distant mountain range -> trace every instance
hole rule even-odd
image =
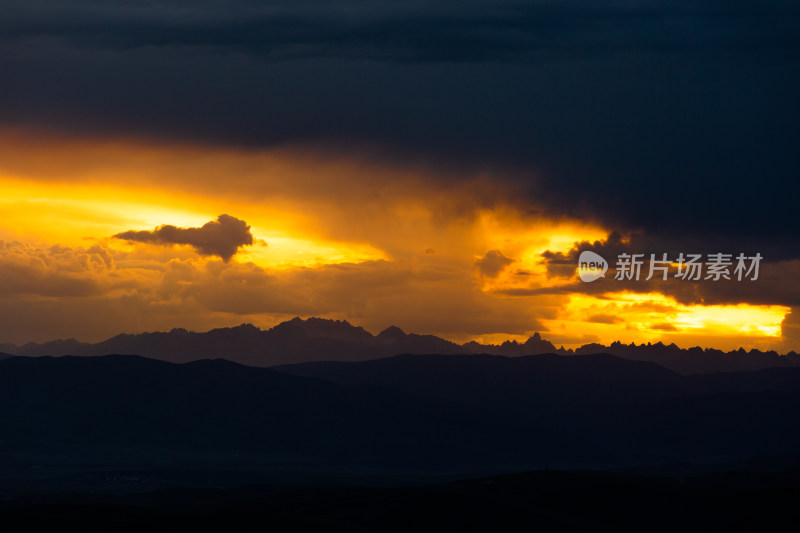
[[[536,333],[525,342],[507,341],[499,345],[470,342],[460,345],[432,335],[408,334],[393,325],[376,335],[344,321],[315,318],[294,318],[265,331],[249,324],[197,333],[183,329],[139,334],[121,334],[98,343],[83,343],[73,339],[22,345],[0,344],[0,352],[14,355],[37,356],[132,354],[178,363],[213,358],[221,358],[251,366],[269,367],[278,365],[328,360],[343,361],[363,361],[400,354],[481,354],[515,356],[555,353],[563,356],[608,353],[628,359],[654,362],[667,368],[686,374],[761,369],[775,367],[800,367],[800,357],[793,353],[780,355],[773,351],[767,352],[738,350],[730,352],[702,348],[681,349],[674,345],[655,344],[625,345],[617,342],[610,345],[588,344],[574,351],[556,347]]]

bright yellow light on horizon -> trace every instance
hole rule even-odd
[[[243,248],[237,256],[237,260],[250,261],[262,267],[278,268],[385,259],[381,251],[365,243],[343,243],[300,234],[303,216],[270,208],[268,217],[258,213],[264,209],[256,206],[223,204],[216,205],[213,199],[188,197],[155,190],[130,189],[120,186],[40,184],[18,179],[0,177],[0,205],[5,219],[0,239],[12,240],[17,239],[70,246],[86,246],[88,239],[105,239],[117,233],[129,230],[150,230],[165,223],[181,227],[199,227],[226,211],[247,221],[255,238],[267,242],[266,246],[258,244]],[[121,242],[117,246],[125,249],[125,244]]]
[[[753,305],[747,304],[725,305],[688,305],[677,302],[673,297],[659,293],[640,293],[618,292],[599,296],[573,294],[558,317],[543,321],[553,337],[567,340],[565,346],[576,347],[589,342],[599,342],[605,344],[618,340],[625,343],[634,342],[674,342],[682,347],[689,347],[705,342],[706,346],[725,347],[729,349],[740,347],[763,347],[780,340],[782,320],[790,311],[789,307],[777,305]]]

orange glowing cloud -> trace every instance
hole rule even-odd
[[[619,292],[600,296],[572,294],[556,318],[544,321],[553,338],[569,347],[576,347],[589,342],[608,344],[616,340],[626,343],[658,342],[675,343],[683,347],[698,345],[730,350],[740,347],[761,349],[774,347],[780,340],[781,323],[789,311],[789,307],[777,305],[691,305],[681,304],[673,297],[658,293],[641,293]]]
[[[690,343],[719,346],[766,345],[780,339],[781,323],[790,308],[776,305],[688,305],[662,294],[535,294],[536,289],[557,287],[566,281],[550,273],[543,252],[567,252],[578,242],[606,239],[611,231],[594,221],[546,213],[547,209],[532,209],[513,182],[486,175],[457,176],[423,166],[403,165],[352,154],[340,154],[295,147],[265,152],[202,146],[150,144],[131,140],[100,141],[58,138],[7,131],[0,132],[0,207],[5,215],[0,228],[0,271],[6,275],[0,286],[0,312],[12,317],[0,332],[8,341],[44,340],[61,334],[95,340],[118,332],[181,326],[199,329],[248,321],[265,326],[296,314],[342,318],[379,330],[393,323],[409,331],[440,334],[457,341],[522,338],[538,330],[558,344],[672,339],[683,345]],[[77,314],[97,318],[81,323],[71,319]]]

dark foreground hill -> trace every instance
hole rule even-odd
[[[800,452],[800,371],[789,369],[685,377],[655,365],[601,354],[589,356],[402,356],[361,363],[317,363],[274,369],[248,367],[217,359],[178,365],[134,356],[11,358],[0,361],[0,456],[4,465],[0,487],[29,482],[62,486],[57,478],[80,479],[80,473],[99,470],[254,469],[290,472],[368,472],[399,476],[425,472],[451,475],[521,471],[539,468],[617,468],[680,463],[713,464]]]
[[[322,362],[276,367],[281,371],[307,377],[317,377],[347,385],[384,387],[447,400],[472,403],[562,429],[589,441],[621,463],[688,461],[714,462],[772,453],[793,453],[800,450],[800,429],[796,423],[800,397],[800,369],[791,368],[684,376],[651,363],[627,360],[607,354],[568,357],[547,355],[510,358],[494,356],[402,356],[358,363]]]
[[[540,531],[581,532],[586,531],[649,532],[793,531],[798,518],[796,501],[800,496],[800,474],[796,471],[765,474],[743,473],[676,478],[600,472],[549,472],[528,473],[417,486],[393,487],[326,485],[254,486],[225,489],[173,489],[119,496],[79,493],[8,498],[0,504],[0,520],[11,530],[41,529],[115,532],[166,531],[330,531]]]
[[[208,360],[179,365],[133,356],[13,358],[0,361],[0,451],[9,463],[35,466],[176,464],[211,463],[223,466],[254,464],[282,469],[371,468],[398,470],[495,470],[515,466],[534,467],[601,462],[607,460],[605,453],[557,428],[541,426],[533,419],[515,417],[472,403],[451,401],[380,387],[343,385],[316,378],[300,377],[268,369],[248,367],[221,360]]]

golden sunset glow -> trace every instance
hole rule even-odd
[[[757,306],[745,304],[731,305],[682,305],[672,297],[657,293],[632,293],[623,292],[606,294],[601,297],[582,295],[572,295],[557,319],[544,320],[549,330],[572,342],[564,342],[565,346],[575,347],[588,342],[610,343],[616,340],[626,343],[656,342],[660,340],[668,344],[674,342],[683,348],[697,344],[697,339],[704,339],[709,346],[721,346],[727,349],[734,349],[740,346],[748,348],[762,348],[772,345],[781,335],[781,323],[791,308],[783,306]]]
[[[86,239],[104,239],[111,235],[128,229],[145,230],[164,224],[186,227],[200,226],[218,213],[231,208],[232,204],[168,191],[132,189],[118,186],[38,184],[15,179],[0,179],[0,203],[6,224],[2,229],[2,238],[9,240],[28,238],[45,243],[78,246],[86,244]],[[233,205],[237,211],[252,214],[248,218],[254,235],[261,241],[241,254],[241,258],[265,267],[312,266],[316,264],[354,262],[385,258],[382,253],[366,244],[342,243],[306,235],[296,236],[289,233],[297,228],[303,215],[273,210],[265,214],[253,206]],[[131,249],[120,242],[108,243],[114,248]]]
[[[800,2],[558,2],[554,1],[424,2],[10,0],[0,7],[0,379],[0,514],[6,523],[58,527],[79,520],[89,530],[120,524],[145,530],[150,523],[188,530],[202,522],[234,531],[257,519],[265,527],[452,529],[661,529],[740,528],[768,531],[789,523],[800,438],[800,242],[798,234]]]
[[[537,330],[558,345],[576,347],[587,342],[646,342],[664,339],[681,345],[770,346],[781,340],[781,323],[790,308],[776,305],[683,305],[662,293],[539,294],[535,291],[561,287],[575,280],[550,274],[543,252],[568,253],[579,241],[603,241],[610,231],[592,220],[528,214],[512,186],[500,187],[479,173],[455,189],[431,177],[431,168],[360,162],[357,156],[290,148],[268,152],[179,145],[154,145],[141,142],[35,139],[6,131],[0,138],[0,207],[5,215],[0,238],[7,243],[4,258],[16,277],[30,271],[32,281],[20,281],[9,293],[17,304],[26,301],[33,314],[43,300],[65,293],[70,299],[49,307],[54,314],[86,303],[94,308],[117,305],[121,297],[147,312],[125,327],[156,330],[156,320],[170,320],[173,327],[249,321],[266,327],[297,314],[347,319],[377,331],[395,323],[408,330],[441,335],[461,343],[470,340],[499,343],[510,338],[521,342]],[[248,224],[254,244],[241,246],[230,262],[200,253],[190,245],[132,242],[112,236],[126,232],[148,232],[164,225],[197,229],[225,213]],[[119,326],[85,326],[83,336],[96,340],[118,332]],[[49,280],[39,290],[34,280]]]

